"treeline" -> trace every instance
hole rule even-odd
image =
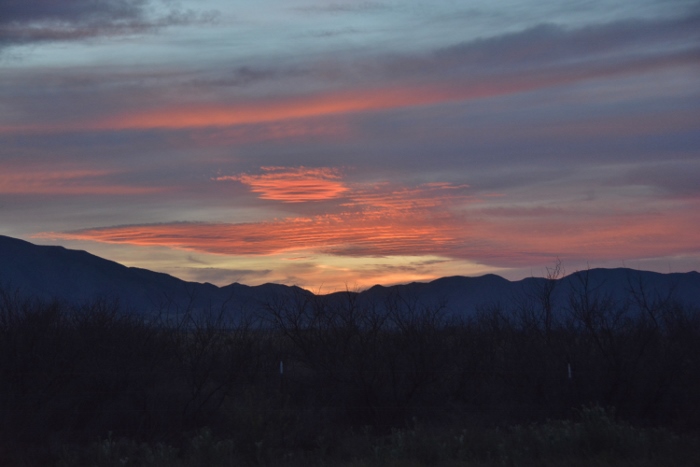
[[[612,409],[620,419],[641,427],[664,427],[683,434],[700,430],[700,311],[632,285],[633,299],[623,304],[598,294],[583,274],[580,287],[572,293],[566,306],[553,306],[554,276],[539,289],[521,298],[513,310],[487,303],[475,316],[459,318],[446,315],[440,306],[425,306],[406,297],[394,296],[383,303],[358,303],[356,293],[331,306],[321,297],[297,294],[265,304],[265,311],[249,315],[240,310],[165,310],[159,317],[144,317],[104,300],[81,306],[31,300],[6,290],[0,292],[0,465],[46,465],[72,459],[79,464],[81,450],[117,438],[164,448],[180,460],[198,449],[195,441],[203,436],[226,441],[227,454],[242,464],[275,464],[290,454],[322,451],[330,457],[349,433],[390,437],[418,424],[438,430],[484,430],[556,420],[575,420],[583,406]]]

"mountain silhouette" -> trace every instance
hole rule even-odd
[[[17,292],[20,296],[48,300],[55,299],[74,304],[81,304],[100,299],[117,301],[123,309],[138,313],[175,313],[190,309],[226,309],[233,313],[243,311],[258,312],[267,306],[295,301],[314,300],[327,306],[343,306],[350,300],[361,306],[391,306],[396,303],[404,309],[415,310],[443,308],[448,315],[469,316],[482,310],[495,309],[513,312],[542,308],[543,297],[549,289],[549,302],[555,309],[566,309],[576,298],[586,294],[589,299],[636,307],[657,305],[671,302],[700,308],[700,274],[696,272],[666,274],[625,268],[584,270],[553,280],[532,277],[515,282],[492,274],[476,277],[445,277],[430,282],[385,286],[377,285],[361,292],[339,292],[323,295],[315,295],[299,287],[274,284],[251,286],[235,283],[222,287],[207,283],[188,282],[166,274],[122,265],[85,252],[57,246],[43,246],[7,236],[0,236],[0,287],[7,292]]]

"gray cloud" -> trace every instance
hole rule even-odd
[[[387,3],[366,1],[364,2],[337,2],[321,5],[312,5],[304,7],[295,8],[294,10],[302,13],[311,14],[332,14],[355,13],[373,12],[377,11],[390,10],[392,7]]]
[[[5,0],[0,6],[0,23],[5,24],[16,22],[25,24],[40,21],[82,22],[91,21],[108,22],[128,19],[132,20],[143,16],[147,0],[108,0],[97,2],[93,0],[64,0],[59,2],[54,0]]]
[[[550,73],[558,68],[572,71],[598,69],[608,67],[617,68],[633,65],[639,66],[640,62],[669,57],[691,63],[696,63],[700,49],[700,14],[654,21],[623,21],[575,29],[569,29],[551,24],[543,24],[518,32],[480,39],[445,47],[426,55],[383,57],[376,62],[374,71],[394,77],[409,76],[422,76],[440,74],[446,78],[468,74],[474,79],[479,79],[486,75],[506,76],[526,70]]]
[[[350,27],[346,28],[331,30],[322,30],[308,33],[308,35],[313,37],[322,38],[328,38],[346,35],[353,35],[361,33],[362,31],[355,28]]]
[[[98,2],[93,0],[6,0],[0,4],[0,47],[52,41],[70,41],[87,39],[99,36],[111,36],[149,33],[168,26],[176,26],[215,21],[217,12],[196,12],[192,10],[183,10],[166,6],[164,13],[154,14],[153,7],[157,5],[148,0],[103,0]]]
[[[266,64],[256,64],[252,65],[243,65],[238,67],[226,69],[218,69],[216,72],[205,75],[197,76],[192,79],[182,81],[196,87],[241,87],[274,81],[308,77],[311,72],[309,69],[302,66],[285,66]]]
[[[665,162],[641,165],[629,168],[623,173],[611,179],[608,183],[616,185],[633,185],[650,187],[672,198],[700,198],[700,185],[698,181],[700,177],[700,164],[694,160],[674,160]]]
[[[559,61],[575,61],[583,57],[623,51],[632,52],[647,51],[649,45],[653,44],[655,51],[664,50],[660,46],[675,48],[687,46],[683,41],[691,41],[695,46],[700,36],[700,16],[693,16],[657,21],[624,21],[575,29],[569,29],[550,24],[544,24],[519,32],[457,45],[443,49],[435,55],[440,58],[477,61],[481,63],[508,63],[521,64],[525,63],[529,66],[538,66],[544,62]]]

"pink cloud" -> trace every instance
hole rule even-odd
[[[471,218],[455,215],[432,216],[422,210],[407,210],[401,213],[387,211],[387,216],[367,215],[361,212],[293,218],[269,222],[230,224],[185,223],[122,226],[80,230],[71,232],[40,234],[42,238],[83,240],[144,246],[162,246],[225,255],[267,255],[298,252],[321,253],[352,257],[408,255],[415,256],[437,255],[449,258],[470,260],[494,266],[515,267],[546,262],[557,256],[571,260],[605,260],[645,258],[700,252],[696,234],[700,221],[697,216],[689,218],[681,212],[655,215],[624,215],[594,219],[584,216],[579,219],[562,219],[550,216],[510,216],[502,218]]]
[[[79,195],[138,195],[165,191],[165,188],[136,186],[117,184],[109,181],[108,177],[119,173],[109,170],[74,169],[40,170],[33,170],[21,168],[16,170],[6,166],[0,176],[0,193],[6,194]]]
[[[327,168],[308,168],[303,166],[294,168],[278,167],[261,167],[263,173],[255,175],[245,174],[230,176],[219,176],[214,179],[218,181],[238,181],[249,186],[252,192],[259,193],[261,199],[281,201],[287,203],[296,203],[314,201],[321,201],[338,198],[348,191],[348,187],[340,181],[340,174],[337,169]]]
[[[0,126],[0,133],[18,133],[84,131],[215,128],[226,128],[249,125],[269,124],[318,118],[433,105],[515,94],[602,77],[622,75],[639,70],[635,64],[611,65],[601,70],[562,69],[546,72],[529,70],[523,73],[475,78],[470,77],[449,81],[438,78],[426,83],[402,83],[392,82],[380,86],[321,92],[313,94],[290,96],[281,96],[220,104],[182,104],[176,103],[150,108],[140,108],[102,116],[96,116],[88,121],[71,120],[40,123],[10,124]],[[279,127],[278,136],[290,135],[296,131],[309,132],[303,125],[295,129],[284,125]],[[643,70],[656,68],[655,64],[645,64]]]
[[[418,255],[452,251],[461,243],[458,227],[449,211],[449,207],[458,197],[453,192],[465,188],[446,184],[421,186],[410,189],[393,188],[383,185],[354,192],[339,181],[339,174],[336,170],[325,168],[318,169],[267,167],[261,175],[251,178],[247,174],[242,180],[267,199],[285,202],[313,201],[321,199],[332,199],[346,192],[351,201],[340,205],[339,212],[305,217],[296,217],[266,222],[230,224],[185,223],[124,226],[81,230],[72,232],[40,234],[44,237],[151,246],[163,246],[228,255],[266,255],[297,251],[307,251],[348,256]],[[469,198],[462,193],[461,199],[465,201]],[[241,180],[241,176],[234,176],[233,180]],[[219,177],[225,181],[231,177]]]
[[[606,207],[604,214],[584,205],[561,203],[550,207],[534,206],[527,207],[489,208],[491,197],[474,197],[468,186],[445,183],[432,183],[410,187],[387,184],[353,184],[344,182],[340,171],[331,168],[283,167],[263,167],[261,173],[218,177],[221,181],[232,180],[246,184],[263,199],[291,203],[325,200],[338,200],[330,211],[322,215],[299,216],[264,222],[242,223],[176,223],[107,227],[38,235],[44,238],[83,240],[144,246],[161,246],[224,255],[273,255],[283,253],[298,256],[325,254],[350,257],[381,256],[439,256],[501,267],[517,267],[546,263],[556,257],[571,260],[630,260],[700,252],[696,233],[700,225],[700,208],[696,200],[640,212],[631,207]]]

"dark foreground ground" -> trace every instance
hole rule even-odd
[[[6,290],[0,293],[0,465],[122,466],[127,465],[180,466],[312,465],[339,466],[574,466],[579,465],[616,466],[700,465],[700,311],[666,300],[647,300],[642,295],[634,305],[615,302],[586,291],[571,297],[566,307],[552,310],[544,287],[539,295],[510,310],[490,305],[468,320],[447,319],[438,307],[425,307],[397,296],[378,306],[357,305],[349,293],[347,302],[331,308],[306,296],[269,304],[264,315],[242,316],[240,310],[176,310],[167,315],[147,318],[103,300],[79,306],[31,300]]]

